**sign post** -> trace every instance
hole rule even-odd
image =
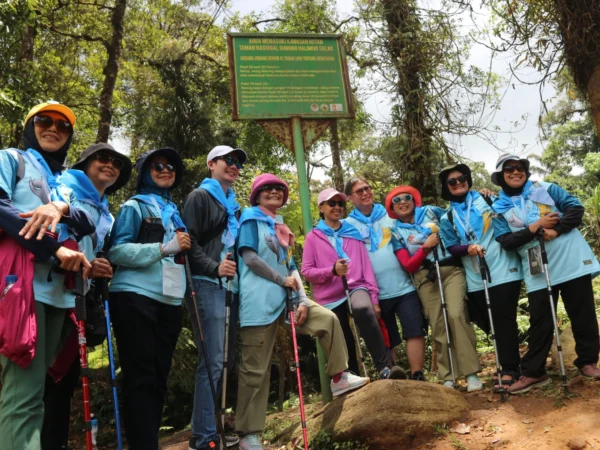
[[[341,35],[321,34],[229,33],[228,41],[231,94],[234,120],[256,120],[261,126],[295,154],[304,227],[307,234],[312,228],[310,197],[306,167],[305,152],[327,128],[332,121],[341,118],[354,119],[355,111],[350,86],[343,43]],[[321,390],[324,402],[329,402],[332,398],[328,376],[325,371],[325,357],[322,349],[317,342]]]

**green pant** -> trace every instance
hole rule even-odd
[[[23,369],[1,355],[0,362],[2,366],[2,390],[0,394],[0,450],[41,450],[41,435],[44,413],[44,405],[43,398],[46,373],[55,358],[66,316],[66,310],[56,308],[36,301],[37,327],[37,340],[34,359],[27,368]]]
[[[476,350],[476,340],[474,331],[470,322],[465,298],[466,294],[466,278],[462,268],[453,266],[445,266],[440,268],[445,301],[447,306],[448,322],[453,354],[453,363],[456,377],[468,375],[479,372],[481,368]],[[438,281],[432,282],[426,278],[428,270],[423,269],[416,273],[414,279],[424,310],[425,315],[432,330],[432,338],[434,349],[437,355],[438,371],[438,378],[446,380],[452,380],[448,351],[447,339]]]
[[[244,327],[240,329],[241,345],[241,358],[238,379],[238,395],[236,411],[236,429],[241,435],[250,434],[260,434],[264,428],[268,402],[271,360],[278,327],[284,320],[283,314],[280,318],[268,325],[262,326]],[[331,377],[347,369],[347,350],[342,328],[334,313],[312,301],[311,300],[306,322],[295,330],[299,333],[318,337],[327,359],[327,372]]]

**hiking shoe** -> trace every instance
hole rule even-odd
[[[239,442],[239,450],[264,450],[260,440],[259,436],[255,434],[250,434],[241,438]]]
[[[422,371],[416,371],[412,373],[410,378],[411,380],[420,381],[427,381]]]
[[[446,380],[445,382],[444,380],[443,386],[450,388],[452,388],[452,389],[456,387],[453,381],[451,380]]]
[[[389,380],[390,379],[407,379],[407,376],[405,372],[398,366],[394,365],[390,370]]]
[[[480,380],[476,374],[471,374],[466,377],[467,385],[467,392],[471,392],[478,391],[483,389],[483,385],[481,380]]]
[[[507,388],[508,393],[516,395],[528,392],[533,389],[539,388],[548,384],[552,382],[546,373],[545,375],[536,378],[524,376],[521,376],[517,381]]]
[[[589,364],[584,366],[579,369],[581,374],[586,378],[591,379],[600,379],[600,368],[593,364]]]
[[[369,383],[371,379],[357,376],[349,372],[346,371],[342,373],[340,380],[336,383],[332,380],[330,385],[333,397],[336,397],[345,393],[359,388]]]
[[[237,446],[239,443],[240,439],[238,435],[234,433],[229,433],[225,435],[225,439],[226,447],[228,448]]]
[[[219,447],[219,443],[215,441],[214,440],[209,442],[201,447],[196,447],[197,443],[200,438],[192,436],[189,440],[189,446],[188,450],[217,450],[221,447]]]

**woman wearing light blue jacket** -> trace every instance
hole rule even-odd
[[[170,199],[170,193],[180,183],[183,172],[183,162],[174,149],[165,148],[146,152],[135,162],[138,173],[137,194],[124,204],[113,227],[108,258],[117,268],[110,287],[110,308],[123,374],[124,421],[130,450],[158,450],[158,433],[161,422],[167,379],[171,366],[172,357],[181,327],[182,310],[181,306],[186,286],[185,268],[174,260],[176,255],[189,249],[191,242],[175,205]]]

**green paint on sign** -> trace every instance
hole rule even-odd
[[[234,107],[233,116],[235,120],[287,118],[295,116],[307,118],[354,118],[353,104],[349,93],[347,72],[341,37],[337,35],[304,35],[249,33],[240,34],[232,33],[229,37],[230,71],[232,78],[232,99]]]

